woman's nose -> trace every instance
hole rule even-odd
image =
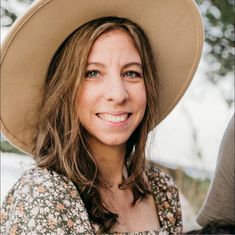
[[[107,86],[105,89],[105,92],[104,97],[107,99],[105,100],[111,101],[115,103],[120,104],[124,102],[128,99],[129,95],[128,94],[127,85],[121,76],[122,75],[117,75],[119,76],[113,76],[112,78],[108,79]]]

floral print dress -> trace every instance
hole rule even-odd
[[[17,234],[24,235],[36,235],[40,234],[55,235],[84,234],[96,234],[97,230],[95,225],[90,221],[85,207],[74,184],[67,178],[47,169],[43,169],[36,167],[26,172],[11,189],[4,201],[1,210],[1,227],[0,234],[8,234],[13,235]],[[182,222],[181,211],[178,192],[171,177],[167,175],[157,168],[152,168],[146,171],[157,207],[161,228],[157,230],[129,233],[114,233],[112,234],[131,235],[143,235],[177,233],[182,232]]]

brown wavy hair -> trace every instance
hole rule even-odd
[[[144,179],[143,172],[145,168],[145,148],[148,134],[155,125],[158,113],[157,102],[159,102],[158,95],[158,82],[154,56],[151,49],[150,44],[144,32],[139,26],[127,19],[115,17],[104,17],[89,22],[83,25],[70,35],[59,48],[55,54],[50,64],[44,85],[42,105],[40,109],[40,114],[38,130],[35,137],[35,158],[39,167],[54,171],[69,178],[75,185],[84,203],[91,221],[99,225],[99,232],[103,233],[108,232],[117,224],[118,219],[118,215],[108,210],[103,203],[101,195],[98,189],[102,184],[102,180],[97,165],[92,156],[88,151],[85,135],[85,131],[80,122],[75,108],[76,96],[80,89],[84,78],[86,69],[88,56],[93,44],[100,35],[113,30],[122,30],[127,33],[133,39],[142,61],[144,78],[147,96],[147,101],[146,110],[142,121],[127,142],[127,148],[125,158],[125,163],[127,170],[127,177],[119,186],[121,190],[128,186],[131,188],[134,198],[132,203],[133,207],[137,201],[146,198],[150,193],[147,183]]]

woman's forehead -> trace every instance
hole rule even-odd
[[[114,59],[118,59],[126,62],[127,63],[132,63],[141,64],[141,61],[139,53],[137,49],[133,40],[129,34],[123,31],[117,30],[116,30],[105,33],[98,38],[94,43],[89,54],[87,63],[90,64],[103,64],[106,62],[111,62],[110,60]]]

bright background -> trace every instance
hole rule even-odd
[[[233,0],[214,1],[206,0],[202,1],[198,0],[197,2],[202,13],[205,25],[206,37],[206,41],[203,52],[203,56],[197,72],[194,79],[185,95],[173,111],[155,130],[155,136],[154,140],[147,151],[152,161],[161,165],[174,177],[181,192],[181,199],[183,207],[184,224],[185,230],[190,229],[196,226],[195,217],[202,204],[210,182],[214,173],[219,145],[226,127],[234,112],[234,8],[235,4]],[[1,136],[1,203],[8,191],[21,175],[25,171],[33,166],[34,162],[31,157],[17,153],[9,144],[3,136]],[[1,41],[3,40],[13,21],[21,15],[29,6],[34,0],[1,0]]]

